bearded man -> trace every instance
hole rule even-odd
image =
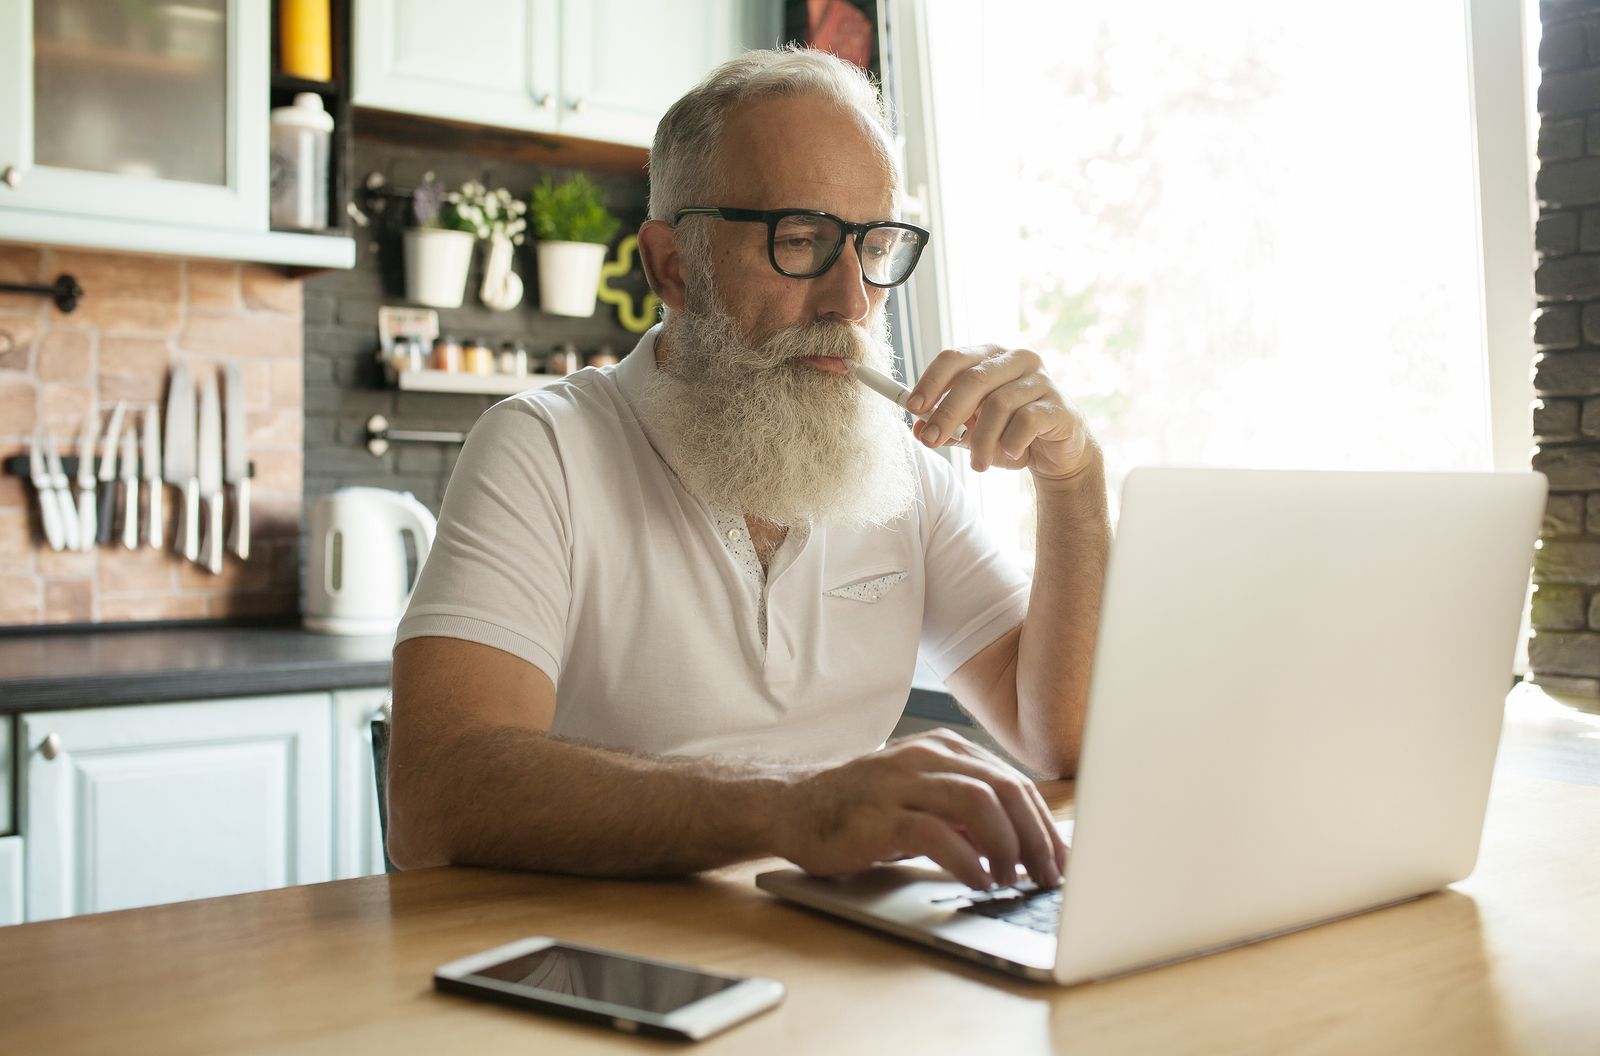
[[[651,158],[650,218],[639,231],[646,273],[668,312],[624,361],[500,403],[474,427],[448,488],[436,541],[397,637],[389,779],[389,854],[402,868],[450,862],[604,875],[670,875],[773,854],[825,875],[925,853],[970,885],[1059,880],[1065,851],[1034,783],[992,753],[944,730],[884,745],[902,713],[919,651],[963,704],[1019,761],[1045,775],[1070,775],[1076,764],[1109,530],[1100,452],[1034,353],[988,347],[942,351],[915,386],[912,410],[931,413],[908,430],[896,407],[855,380],[853,365],[892,367],[884,318],[885,291],[907,279],[929,234],[894,220],[900,179],[879,96],[858,70],[821,52],[753,52],[722,66],[670,109],[658,129]],[[972,464],[1030,471],[1037,491],[1037,562],[1031,582],[991,545],[939,446],[965,423]]]

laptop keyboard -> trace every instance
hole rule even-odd
[[[957,911],[976,914],[1020,926],[1039,933],[1052,935],[1057,934],[1062,904],[1060,887],[1040,890],[1028,883],[1025,889],[1014,887],[984,892],[975,891],[966,896],[972,902]]]

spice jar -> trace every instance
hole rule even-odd
[[[529,371],[529,361],[527,352],[520,344],[512,341],[507,341],[502,344],[499,356],[499,370],[501,374],[516,376],[526,375]]]
[[[420,341],[413,337],[401,337],[395,341],[386,364],[386,373],[391,384],[396,382],[399,374],[423,369],[425,362],[424,352]]]
[[[432,351],[432,367],[436,370],[452,372],[459,372],[462,368],[462,347],[454,337],[449,335],[443,335],[435,340]]]
[[[611,346],[605,345],[586,355],[586,366],[600,367],[618,364],[619,360]]]
[[[495,372],[494,354],[488,345],[478,338],[471,338],[466,344],[463,350],[463,370],[469,374],[487,375]]]
[[[577,349],[573,344],[568,343],[552,350],[547,361],[547,372],[553,375],[562,376],[575,372],[579,368]]]

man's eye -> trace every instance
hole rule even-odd
[[[814,240],[810,236],[791,235],[783,238],[780,244],[784,247],[800,250],[801,249],[809,249],[812,245]]]

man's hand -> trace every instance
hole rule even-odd
[[[795,783],[784,817],[778,852],[814,875],[838,875],[862,870],[876,863],[926,855],[973,888],[1016,883],[1019,862],[1041,886],[1059,884],[1066,851],[1045,802],[1032,782],[992,753],[950,731],[940,729],[893,743],[878,752],[813,774]]]
[[[919,414],[934,408],[927,420],[914,423],[915,435],[930,447],[936,447],[963,423],[969,428],[963,443],[969,448],[972,467],[980,472],[992,465],[1013,469],[1029,468],[1039,484],[1070,481],[1100,461],[1100,453],[1081,415],[1055,385],[1038,354],[1026,349],[1007,350],[993,344],[943,350],[932,362],[912,391],[908,409]]]

